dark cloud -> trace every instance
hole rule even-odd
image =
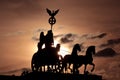
[[[74,44],[76,42],[82,44],[80,43],[84,43],[88,40],[95,39],[99,38],[98,39],[104,38],[107,34],[108,33],[101,33],[97,34],[99,33],[91,34],[86,34],[80,35],[78,34],[68,33],[66,34],[62,34],[54,35],[54,39],[58,40],[61,44],[65,44],[69,43]],[[44,29],[36,29],[38,30],[34,31],[34,34],[32,38],[33,40],[38,41],[39,40],[39,36],[40,32],[44,31],[48,31]],[[38,34],[38,35],[37,36],[37,34]]]
[[[102,44],[101,43],[100,47],[106,47],[111,45],[120,44],[120,38],[116,39],[111,39],[106,42],[108,43]]]
[[[55,35],[54,38],[60,38],[65,35],[63,34],[57,34],[59,35]]]
[[[35,34],[36,33],[39,32],[37,33],[43,32],[48,30],[42,28],[40,29],[35,30]]]
[[[105,48],[105,49],[98,51],[95,55],[95,56],[100,57],[112,57],[116,55],[117,53],[111,48]]]
[[[32,40],[37,41],[39,41],[39,38],[35,36],[34,37],[33,35]]]
[[[83,38],[85,37],[86,39],[88,36],[88,34],[84,34],[80,37]]]
[[[96,33],[98,34],[94,33],[96,34],[85,34],[80,37],[80,38],[93,39],[99,38],[100,39],[105,37],[106,35],[107,37],[107,33],[98,33],[100,34]]]
[[[65,35],[60,39],[61,44],[62,43],[69,43],[74,41],[76,36],[75,34],[69,33]]]
[[[68,43],[76,41],[78,42],[82,40],[84,40],[81,42],[85,42],[85,40],[92,39],[100,38],[98,39],[103,38],[107,35],[107,33],[93,34],[85,34],[81,35],[70,33],[66,33],[68,34],[59,34],[54,36],[55,39],[59,39],[61,43]],[[39,29],[35,31],[34,34],[39,33],[43,31],[47,31],[44,29]],[[35,34],[32,38],[33,40],[38,41],[39,40],[38,37],[37,38]]]
[[[35,35],[37,34],[40,34],[40,32],[45,31],[47,31],[43,29],[39,29],[35,31],[33,37],[32,38],[33,40],[38,41],[39,40],[39,36]],[[64,34],[59,34],[54,36],[53,35],[54,39],[56,39],[60,38],[64,36]]]
[[[96,36],[91,37],[91,39],[99,38],[103,38],[108,34],[106,33],[102,33]]]
[[[33,32],[32,40],[37,41],[39,40],[39,36],[41,32],[44,32],[48,30],[42,28],[40,29],[38,29]],[[44,35],[45,35],[45,34],[44,33]]]

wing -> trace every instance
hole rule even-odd
[[[54,17],[59,11],[59,9],[54,12]]]
[[[51,12],[47,7],[46,9],[48,14],[51,16],[52,13]]]

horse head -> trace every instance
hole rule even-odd
[[[89,46],[86,52],[86,54],[92,53],[90,54],[95,54],[95,46]]]
[[[79,51],[81,51],[80,45],[79,44],[75,44],[74,47],[76,49]]]

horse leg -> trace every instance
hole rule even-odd
[[[68,70],[69,68],[72,74],[73,70],[73,69],[70,68],[70,67],[72,63],[69,63],[68,66]]]
[[[86,65],[85,63],[84,73],[85,75],[86,71],[87,63]]]
[[[72,70],[73,74],[74,74],[78,73],[78,69],[77,64],[73,64],[73,72]]]
[[[93,68],[91,70],[92,73],[95,67],[95,64],[94,63],[90,63],[91,66],[92,64]]]
[[[76,71],[75,67],[76,69],[75,64],[73,64],[73,74],[75,74],[75,69]]]
[[[47,71],[51,70],[50,69],[49,65],[47,65]]]
[[[60,72],[62,67],[61,64],[62,63],[58,61],[58,62],[55,66],[55,68],[56,72]]]
[[[42,66],[40,66],[40,72],[42,72]]]
[[[34,71],[37,71],[37,73],[39,68],[40,67],[36,66],[36,70]]]
[[[61,73],[65,72],[63,71],[64,67],[63,64],[59,72]]]
[[[78,64],[74,64],[75,72],[75,74],[78,74],[79,72],[78,68],[79,68]]]
[[[55,66],[55,65],[52,64],[51,67],[50,71],[55,72],[55,68],[54,70]]]
[[[45,65],[43,65],[43,72],[45,72]]]
[[[60,72],[64,73],[64,67],[66,70],[66,67],[67,63],[63,61],[62,64],[62,66]]]
[[[65,65],[64,63],[65,73],[67,72],[67,64],[68,66],[67,62]]]
[[[56,68],[59,73],[61,69],[62,68],[61,63],[62,62],[58,62],[57,67]]]
[[[71,69],[70,67],[71,65],[71,63],[68,64],[68,69]]]
[[[57,71],[57,65],[55,63],[54,68],[55,74]]]
[[[75,66],[76,72],[76,74],[79,74],[79,69],[78,71],[79,65],[77,63]]]

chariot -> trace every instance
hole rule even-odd
[[[32,58],[31,65],[32,71],[46,71],[59,72],[61,67],[62,60],[62,56],[60,55],[58,55],[59,48],[57,45],[56,47],[52,47],[48,49],[45,48],[40,50],[41,51],[38,51],[34,54]],[[41,69],[44,68],[44,70]]]

